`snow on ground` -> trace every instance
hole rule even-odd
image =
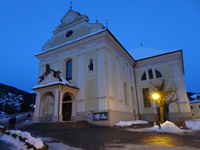
[[[64,144],[60,141],[56,141],[55,139],[51,138],[46,138],[48,137],[44,138],[42,136],[42,140],[46,143],[47,143],[48,147],[49,145],[49,150],[56,150],[54,149],[61,150],[81,150],[83,149],[71,147],[65,144]]]
[[[57,141],[52,138],[42,138],[41,137],[42,141],[46,142],[49,147],[49,150],[56,150],[54,149],[63,150],[80,150],[82,149],[78,148],[71,147],[62,143],[59,141]],[[26,145],[25,145],[20,141],[19,140],[14,138],[11,136],[10,136],[0,133],[0,140],[4,141],[8,143],[11,143],[15,148],[15,150],[28,150]],[[18,135],[19,134],[23,137],[24,137],[30,140],[29,143],[32,140],[33,143],[30,144],[32,144],[37,142],[39,141],[37,141],[32,137],[31,137],[30,133],[26,132],[22,132],[18,130],[9,130],[9,131]]]
[[[191,130],[200,130],[200,119],[195,119],[197,120],[193,120],[185,121],[186,127]]]
[[[169,121],[164,122],[166,123],[161,124],[161,129],[159,129],[159,126],[155,125],[154,126],[154,127],[139,129],[126,129],[129,131],[146,132],[157,132],[172,133],[176,133],[178,134],[186,132],[186,130],[181,129],[178,127],[173,123]]]
[[[123,127],[126,126],[130,126],[134,124],[148,124],[148,122],[146,121],[140,120],[137,120],[133,121],[120,121],[114,125],[117,126]]]
[[[11,136],[10,136],[0,133],[0,140],[4,141],[8,143],[11,143],[14,147],[15,145],[15,150],[27,150],[27,149],[26,145],[25,145],[17,139],[16,139]]]

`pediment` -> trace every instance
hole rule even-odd
[[[65,25],[67,25],[71,23],[75,22],[84,18],[88,21],[89,20],[87,16],[86,15],[82,15],[78,12],[71,10],[69,10],[61,20],[61,25],[58,26]]]
[[[53,74],[52,70],[44,79],[44,80],[39,83],[39,85],[42,85],[54,82],[59,81],[59,79],[54,77]]]

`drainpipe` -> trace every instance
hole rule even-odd
[[[135,71],[135,67],[137,63],[136,63],[133,65],[134,77],[135,89],[136,93],[137,107],[138,109],[139,121],[141,118],[139,107],[138,96],[138,94],[137,85]]]
[[[62,84],[62,88],[59,92],[59,97],[58,101],[59,99],[58,104],[58,109],[59,107],[58,112],[58,123],[59,121],[59,117],[60,105],[60,94],[63,89],[63,85]]]

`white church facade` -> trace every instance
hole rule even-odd
[[[155,121],[155,114],[157,113],[156,102],[146,97],[145,93],[152,94],[151,83],[157,81],[165,79],[178,89],[176,93],[178,100],[169,106],[169,114],[170,120],[176,121],[185,120],[191,117],[191,114],[187,97],[183,78],[184,72],[183,59],[181,50],[174,51],[141,59],[136,61],[117,40],[108,29],[107,29],[100,23],[89,23],[88,17],[70,9],[61,20],[61,24],[53,31],[54,36],[42,48],[42,52],[36,55],[39,60],[39,73],[38,84],[32,88],[36,91],[36,106],[33,117],[33,122],[52,122],[75,121],[86,121],[100,125],[113,126],[116,122],[124,120],[133,120],[140,119],[150,121]]]

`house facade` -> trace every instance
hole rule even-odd
[[[152,95],[152,82],[156,82],[165,79],[172,86],[178,89],[175,96],[178,100],[169,106],[170,119],[176,121],[185,120],[191,117],[191,114],[187,97],[183,78],[184,72],[182,53],[181,50],[171,52],[142,59],[136,60],[126,50],[112,34],[111,32],[100,23],[89,23],[88,17],[70,9],[61,20],[61,24],[53,31],[54,36],[42,47],[42,52],[35,56],[40,60],[39,67],[38,85],[32,87],[36,92],[36,106],[33,118],[33,122],[50,122],[79,121],[83,120],[100,125],[112,126],[117,122],[123,120],[132,120],[141,119],[154,122],[157,111],[156,106],[156,102],[145,95]]]
[[[200,119],[200,94],[194,94],[188,97],[190,105],[191,113],[193,119]]]

